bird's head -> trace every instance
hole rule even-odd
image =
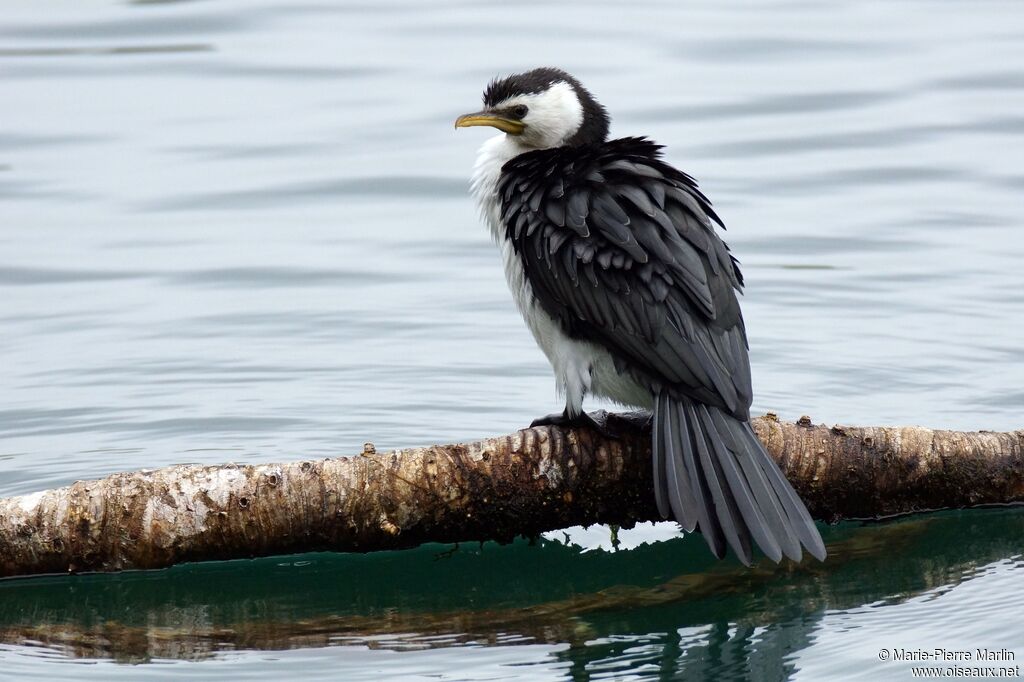
[[[455,123],[455,127],[488,126],[497,128],[513,138],[517,144],[529,149],[543,149],[564,146],[574,146],[603,142],[608,134],[609,118],[603,106],[571,75],[558,69],[545,67],[493,80],[484,91],[483,100],[484,107],[481,111],[460,116]]]

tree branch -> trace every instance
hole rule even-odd
[[[209,466],[179,465],[157,470],[119,474],[58,489],[0,500],[0,577],[52,573],[158,568],[186,561],[218,560],[324,550],[359,552],[413,547],[425,542],[504,540],[564,527],[598,523],[624,525],[659,519],[653,501],[648,433],[637,415],[610,415],[609,420],[622,437],[607,440],[593,430],[540,427],[473,443],[408,449],[380,455],[369,443],[361,456],[278,464]],[[832,522],[845,518],[877,518],[931,509],[1007,503],[1024,500],[1024,430],[1004,433],[939,431],[916,427],[863,428],[814,426],[805,418],[792,425],[770,415],[754,420],[755,431],[816,518]]]

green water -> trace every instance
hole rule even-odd
[[[658,679],[717,679],[732,674],[762,679],[798,678],[804,662],[820,657],[841,676],[892,679],[909,672],[909,664],[878,661],[879,646],[964,648],[969,645],[1020,650],[1021,591],[1000,595],[997,613],[961,612],[954,596],[967,585],[1021,580],[1024,509],[934,513],[879,525],[845,524],[825,530],[831,557],[825,564],[742,567],[739,563],[710,561],[700,539],[690,537],[644,545],[625,551],[585,550],[551,540],[452,547],[433,545],[409,551],[360,555],[319,554],[176,567],[161,571],[0,582],[0,635],[6,643],[59,650],[73,657],[156,664],[151,673],[193,675],[200,669],[247,677],[277,677],[281,669],[262,669],[260,651],[289,650],[292,663],[329,655],[332,668],[311,675],[321,679],[372,679],[375,674],[421,676],[459,679],[463,651],[493,646],[498,662],[523,649],[523,668],[499,677],[599,679],[606,675]],[[902,619],[909,605],[923,617],[948,620],[950,627],[940,639],[923,641],[912,631],[886,625],[890,618]],[[970,617],[1006,619],[984,642],[970,634]],[[845,630],[841,662],[819,652],[833,645],[826,633]],[[15,671],[32,671],[31,652],[12,659]],[[78,668],[73,674],[114,675],[113,668]],[[75,663],[49,660],[53,676]],[[168,659],[198,662],[186,668],[158,664]],[[229,656],[236,649],[251,652],[241,659]]]

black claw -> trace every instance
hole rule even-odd
[[[567,426],[572,425],[572,420],[564,410],[562,413],[553,413],[537,419],[531,422],[530,428],[545,426]]]
[[[573,417],[568,415],[567,411],[551,414],[533,421],[530,428],[541,426],[582,427],[590,428],[598,432],[606,438],[617,439],[621,438],[621,432],[611,425],[610,415],[605,410],[599,410],[592,415],[584,411]]]

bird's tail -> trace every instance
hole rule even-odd
[[[712,551],[719,558],[724,556],[727,542],[745,565],[751,564],[751,539],[776,563],[785,555],[794,560],[801,559],[801,544],[814,557],[824,561],[827,550],[805,506],[756,437],[749,422],[741,421],[716,408],[663,393],[655,398],[653,429],[653,462],[656,499],[660,513],[665,518],[672,516],[688,531],[699,528]]]

